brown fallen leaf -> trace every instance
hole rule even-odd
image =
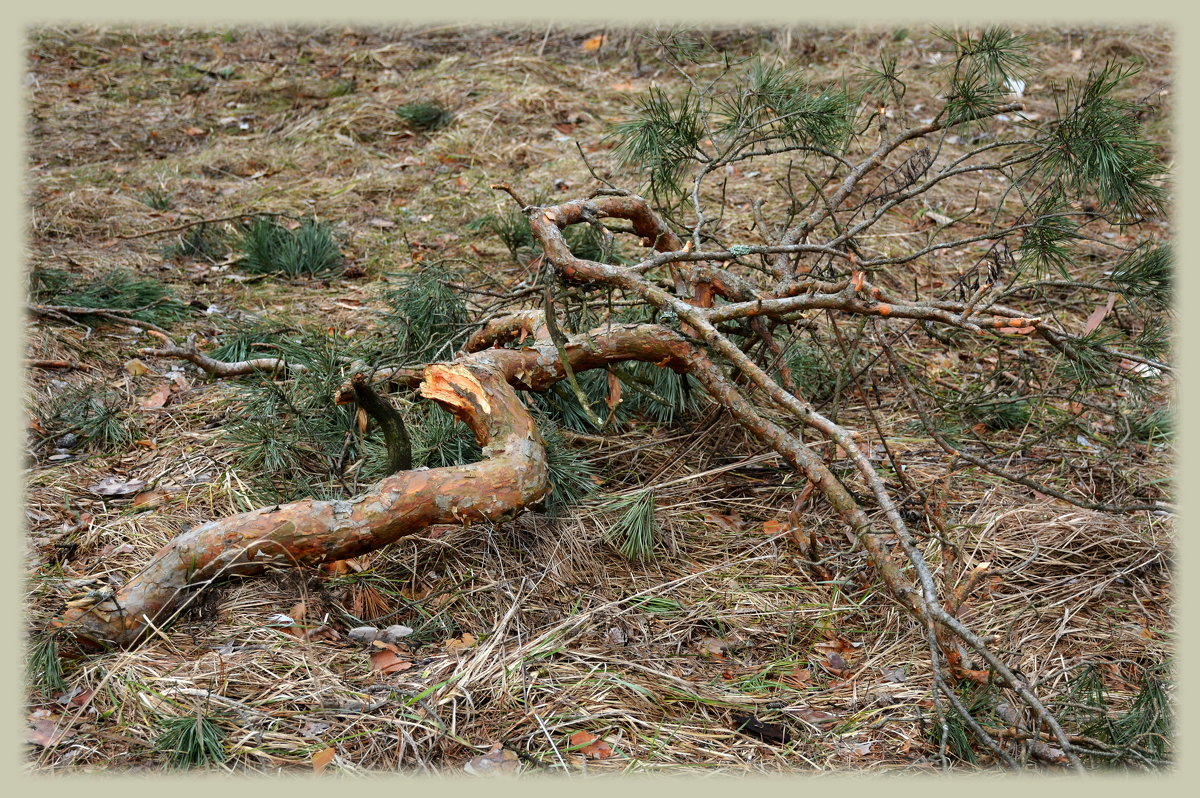
[[[170,384],[161,386],[148,396],[142,398],[139,402],[140,406],[144,409],[156,409],[164,407],[170,400],[172,393],[172,389]]]
[[[798,689],[805,689],[811,686],[811,670],[807,668],[801,668],[798,664],[785,676],[780,680],[783,682]]]
[[[336,754],[335,749],[330,746],[313,754],[311,758],[312,766],[315,773],[321,773],[330,763]]]
[[[135,358],[125,362],[124,366],[125,370],[132,376],[142,376],[151,373],[151,369],[143,362],[139,359]]]
[[[738,731],[766,742],[774,744],[783,744],[790,741],[791,735],[787,728],[779,724],[763,722],[756,717],[736,714],[732,716]]]
[[[605,34],[601,33],[590,37],[581,43],[580,47],[583,52],[596,52],[603,46],[606,40]]]
[[[609,744],[602,739],[586,731],[580,731],[571,735],[569,739],[571,748],[593,759],[603,759],[611,757],[613,752]]]
[[[780,534],[788,529],[788,525],[778,520],[769,520],[763,523],[762,530],[763,534],[773,536]]]
[[[730,642],[717,638],[709,637],[701,640],[697,645],[701,652],[710,655],[715,659],[724,659],[725,654],[727,654],[731,646]]]
[[[410,659],[391,650],[384,649],[373,652],[370,656],[372,669],[385,674],[392,673],[400,673],[411,669],[414,665]]]
[[[156,490],[140,492],[135,495],[132,502],[132,506],[148,509],[156,508],[162,505],[166,500],[170,498],[169,494],[163,491]]]
[[[742,529],[742,520],[740,514],[736,513],[727,515],[709,511],[703,513],[704,519],[709,522],[730,532],[740,532]]]
[[[606,398],[606,406],[612,411],[622,402],[622,385],[617,376],[615,371],[608,371],[608,394]]]
[[[43,709],[37,709],[28,718],[29,727],[26,734],[26,741],[45,748],[52,747],[76,735],[68,725],[60,725],[61,718]]]
[[[1083,330],[1082,335],[1087,336],[1096,329],[1113,308],[1118,294],[1109,292],[1106,303],[1096,308],[1086,321]]]
[[[458,651],[473,647],[477,641],[475,636],[468,632],[464,632],[459,638],[451,638],[444,641],[443,645],[447,651]]]

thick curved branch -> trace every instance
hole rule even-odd
[[[270,567],[316,564],[352,557],[381,547],[433,525],[505,520],[541,498],[548,485],[545,451],[533,420],[512,386],[541,391],[566,377],[554,345],[543,341],[539,346],[519,350],[492,349],[462,356],[452,363],[432,365],[425,368],[420,393],[449,409],[470,426],[483,447],[484,459],[468,465],[400,472],[386,478],[354,499],[329,501],[308,500],[252,511],[203,524],[176,538],[154,555],[152,562],[108,600],[70,609],[57,624],[87,646],[125,645],[136,641],[152,626],[164,624],[178,612],[195,592],[226,576],[256,574]],[[563,347],[577,370],[601,367],[612,361],[644,360],[683,370],[687,365],[688,343],[654,325],[623,325],[587,338],[576,336]]]

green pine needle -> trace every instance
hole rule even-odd
[[[399,275],[397,280],[382,291],[381,298],[387,306],[384,317],[385,326],[393,335],[393,341],[410,362],[424,362],[452,356],[465,341],[469,334],[466,305],[462,297],[449,286],[452,276],[441,262],[415,263],[410,272]]]
[[[1136,67],[1120,66],[1110,62],[1091,72],[1082,83],[1071,81],[1066,86],[1066,103],[1059,103],[1059,119],[1050,125],[1046,134],[1038,142],[1040,148],[1025,172],[1025,179],[1034,178],[1045,184],[1058,183],[1076,196],[1094,195],[1102,207],[1123,219],[1138,219],[1143,208],[1162,205],[1166,194],[1158,180],[1166,169],[1159,159],[1159,147],[1141,136],[1142,129],[1137,117],[1137,104],[1113,97],[1114,91],[1138,72]]]
[[[31,684],[45,693],[62,693],[66,688],[57,641],[53,634],[40,635],[32,646],[27,663],[27,676]]]
[[[561,516],[573,505],[579,502],[596,491],[595,467],[584,455],[568,446],[557,426],[553,422],[545,421],[538,425],[545,444],[551,489],[543,502],[549,516]]]
[[[453,118],[452,112],[435,103],[423,102],[416,102],[399,106],[395,112],[405,123],[415,129],[425,131],[432,131],[449,125]]]
[[[328,225],[308,219],[295,230],[289,230],[268,217],[258,217],[244,232],[241,244],[243,254],[240,264],[247,272],[258,274],[283,274],[289,277],[316,276],[329,275],[342,266],[343,258]]]
[[[119,268],[91,276],[76,276],[65,271],[50,269],[36,269],[31,273],[30,292],[33,300],[45,304],[84,307],[110,311],[133,319],[165,326],[188,316],[188,308],[176,299],[164,283],[126,269]],[[89,321],[92,317],[83,316],[83,321]]]
[[[606,539],[628,560],[639,560],[652,558],[657,543],[658,527],[655,515],[656,502],[653,490],[643,490],[624,496],[614,498],[602,505],[602,509],[611,512],[621,512],[619,516],[606,533]]]
[[[198,714],[194,716],[169,718],[162,721],[163,732],[156,738],[154,750],[164,754],[171,765],[182,768],[192,768],[224,763],[228,755],[224,747],[225,733],[216,723],[203,715]]]
[[[1172,302],[1173,272],[1174,261],[1172,248],[1168,245],[1154,246],[1144,244],[1122,259],[1111,275],[1111,280],[1119,286],[1122,294],[1144,300],[1151,310],[1163,310],[1169,308]]]

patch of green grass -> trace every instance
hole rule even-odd
[[[343,257],[328,225],[312,220],[305,220],[296,230],[290,230],[267,217],[259,217],[245,230],[241,243],[243,255],[239,265],[246,271],[257,274],[283,274],[289,277],[313,276],[328,276],[342,266]]]
[[[659,597],[647,596],[628,600],[628,607],[656,614],[669,615],[679,613],[685,609],[683,603],[676,600]]]

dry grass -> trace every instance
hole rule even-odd
[[[49,708],[71,731],[56,745],[29,749],[36,770],[161,769],[165,760],[151,749],[165,717],[193,714],[198,703],[226,729],[233,771],[310,770],[313,754],[333,747],[332,767],[347,772],[455,768],[498,741],[522,755],[524,767],[594,772],[763,771],[935,767],[928,662],[921,632],[899,613],[823,506],[811,502],[805,517],[833,579],[817,578],[788,534],[765,534],[764,522],[784,519],[801,484],[724,418],[702,413],[671,425],[636,424],[602,442],[575,440],[603,476],[606,495],[653,486],[662,534],[657,558],[628,563],[604,541],[615,518],[597,495],[558,520],[533,513],[494,527],[439,529],[360,559],[358,572],[285,574],[226,585],[136,649],[66,663],[67,696],[30,690],[30,708]],[[30,265],[91,275],[120,265],[159,277],[198,312],[176,329],[204,333],[218,323],[199,308],[252,312],[345,330],[370,328],[376,280],[424,259],[467,258],[483,268],[453,267],[470,286],[529,277],[494,238],[467,233],[467,223],[505,207],[486,187],[501,180],[552,196],[582,193],[592,183],[574,148],[577,137],[602,174],[614,169],[602,137],[652,75],[635,73],[636,34],[617,30],[599,55],[579,49],[592,31],[488,31],[454,26],[429,31],[36,29],[30,39],[29,139]],[[1143,670],[1171,659],[1171,520],[1080,511],[971,472],[950,472],[929,439],[901,437],[893,444],[916,483],[943,499],[958,558],[930,539],[927,554],[949,587],[981,561],[995,568],[960,613],[1029,678],[1056,691],[1071,667],[1092,661],[1113,665],[1111,689],[1128,699]],[[151,362],[151,373],[133,377],[122,365],[149,339],[116,324],[90,328],[31,317],[27,357],[85,362],[91,371],[30,371],[26,396],[31,415],[75,385],[103,384],[120,393],[145,429],[143,443],[50,461],[55,446],[30,433],[28,485],[28,628],[43,629],[84,575],[125,579],[181,529],[252,506],[223,431],[237,389],[179,367],[174,398],[164,409],[140,410],[136,401],[167,382],[172,363]],[[126,238],[189,221],[266,210],[331,221],[361,279],[241,282],[230,265],[163,260],[169,234]],[[925,33],[790,30],[726,39],[744,50],[784,56],[832,79],[872,61],[881,46],[897,46],[917,66],[908,89],[914,105],[931,90]],[[1048,77],[1080,76],[1092,60],[1132,55],[1146,62],[1138,89],[1169,87],[1170,43],[1155,31],[1031,31]],[[359,621],[412,626],[409,669],[384,675],[343,633]],[[1086,477],[1104,484],[1169,476],[1172,454],[1160,445],[1138,462],[1099,464]],[[142,479],[168,498],[145,510],[87,490],[105,476]],[[450,127],[426,133],[407,129],[393,109],[414,100],[437,101],[455,113]],[[737,715],[788,725],[792,741],[777,746],[739,732]],[[767,175],[736,175],[727,185],[727,204],[742,213]],[[878,226],[880,252],[922,239],[921,231],[900,220]],[[578,730],[604,737],[614,756],[590,760],[568,742]],[[859,392],[841,396],[843,423],[870,430]],[[1155,94],[1156,131],[1169,145],[1169,93]],[[885,395],[879,412],[890,422],[906,413],[902,397]],[[138,199],[154,188],[171,195],[172,209],[157,211]],[[939,195],[942,213],[969,208],[976,196]],[[275,616],[291,609],[309,634],[297,635]],[[946,258],[926,279],[955,274],[963,259]],[[1044,478],[1068,484],[1078,477],[1065,462]]]

